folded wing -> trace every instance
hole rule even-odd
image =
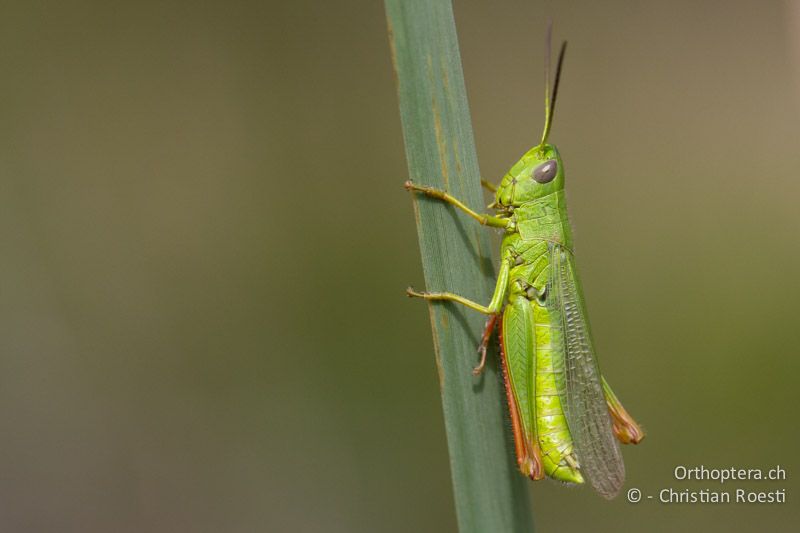
[[[565,379],[559,391],[581,471],[600,494],[609,499],[615,497],[624,483],[625,473],[624,464],[618,444],[612,430],[612,425],[602,388],[601,376],[594,350],[585,307],[572,253],[561,245],[552,245],[549,304],[559,315],[563,329]]]

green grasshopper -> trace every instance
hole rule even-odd
[[[597,491],[606,498],[615,497],[624,483],[625,469],[617,439],[624,444],[640,442],[644,436],[642,429],[626,411],[601,374],[596,358],[581,286],[576,269],[572,236],[565,203],[563,162],[556,147],[547,143],[552,121],[566,42],[561,46],[552,91],[549,83],[551,30],[548,26],[546,41],[545,82],[545,123],[541,142],[526,153],[505,175],[497,188],[482,180],[483,185],[495,194],[494,202],[488,206],[496,210],[496,215],[479,214],[445,191],[406,182],[405,188],[450,203],[484,225],[505,230],[500,255],[501,263],[495,291],[487,307],[450,292],[417,292],[409,287],[408,296],[457,302],[489,316],[479,347],[480,363],[473,371],[477,376],[484,367],[488,342],[499,322],[502,369],[513,431],[518,465],[522,473],[534,480],[548,477],[570,483],[583,483],[585,475]]]

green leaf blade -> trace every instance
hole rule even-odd
[[[472,311],[449,304],[435,303],[430,306],[434,344],[439,373],[458,524],[461,532],[530,532],[533,527],[526,480],[516,469],[510,428],[505,409],[505,399],[496,356],[482,377],[472,377],[471,370],[478,360],[476,351],[485,318]],[[483,203],[478,166],[451,4],[448,0],[385,0],[393,59],[397,75],[401,115],[410,178],[418,183],[445,189],[472,207],[479,210]],[[473,220],[438,201],[416,196],[414,202],[424,274],[428,290],[452,291],[480,302],[489,302],[495,282],[488,231]]]

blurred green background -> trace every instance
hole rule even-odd
[[[406,169],[383,7],[380,2],[46,2],[6,3],[0,21],[0,406],[0,530],[30,532],[451,531],[455,527],[444,433],[427,311],[402,295],[405,286],[422,282],[411,201],[401,187]],[[800,247],[800,7],[791,2],[472,2],[454,4],[482,174],[497,179],[539,136],[542,120],[542,46],[545,15],[556,19],[556,36],[570,39],[553,135],[565,160],[578,257],[604,372],[650,436],[640,447],[625,449],[629,486],[654,494],[662,488],[720,488],[715,482],[675,482],[674,466],[786,467],[789,479],[781,483],[731,483],[721,488],[787,488],[787,505],[669,505],[604,501],[590,491],[540,481],[530,490],[539,531],[788,531],[798,524],[798,458]]]

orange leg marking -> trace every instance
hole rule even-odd
[[[478,366],[473,369],[472,373],[477,376],[481,374],[485,366],[487,355],[487,348],[493,331],[497,323],[499,315],[497,314],[493,314],[487,319],[484,330],[478,350],[481,356]]]

